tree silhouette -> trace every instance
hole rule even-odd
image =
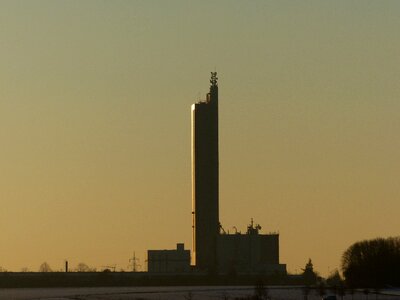
[[[357,242],[348,248],[344,253],[342,257],[342,269],[347,284],[352,287],[372,287],[377,288],[387,285],[400,286],[400,237],[395,238],[389,238],[385,239],[381,238]]]
[[[43,262],[40,266],[39,268],[39,272],[52,272],[52,270],[50,266],[47,262]]]
[[[309,259],[303,270],[303,274],[302,275],[304,279],[304,281],[306,285],[311,285],[315,284],[317,279],[317,275],[314,271],[313,266],[311,259]]]
[[[340,275],[338,270],[336,269],[327,277],[326,281],[329,286],[338,286],[342,283],[342,279]]]
[[[79,272],[90,272],[92,271],[90,267],[86,264],[82,262],[78,264],[76,268],[76,271]]]

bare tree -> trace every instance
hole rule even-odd
[[[52,270],[50,266],[47,262],[43,262],[40,266],[39,268],[39,272],[52,272]]]
[[[91,270],[88,265],[82,262],[78,264],[76,268],[76,271],[79,272],[90,272]]]

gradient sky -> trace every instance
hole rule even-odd
[[[144,266],[146,249],[172,249],[178,241],[191,246],[190,105],[208,92],[210,71],[218,70],[220,97],[220,220],[227,231],[236,226],[244,231],[252,216],[265,232],[279,231],[281,260],[291,272],[298,272],[311,257],[317,270],[324,275],[339,266],[341,254],[352,243],[361,239],[399,235],[400,187],[400,1],[57,1],[0,1],[0,267],[17,271],[24,267],[36,271],[44,260],[58,271],[67,257],[72,268],[82,261],[94,267],[117,264],[117,269],[126,267],[134,250]]]

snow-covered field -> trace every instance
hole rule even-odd
[[[254,295],[254,287],[244,286],[230,287],[232,286],[216,287],[211,286],[199,287],[111,287],[79,288],[58,288],[0,289],[0,299],[14,300],[31,299],[40,299],[65,300],[69,299],[82,300],[92,300],[96,299],[109,300],[123,300],[128,299],[147,300],[177,300],[230,299],[241,298]],[[287,300],[304,299],[303,289],[299,288],[268,287],[266,290],[270,299],[275,300]],[[367,299],[371,300],[376,299],[384,300],[389,299],[391,300],[400,299],[400,291],[383,291],[380,293],[389,293],[393,296],[369,294],[368,296],[360,292],[353,295],[347,295],[342,299],[347,299],[362,300]],[[315,291],[311,291],[307,300],[318,300],[322,298],[317,295]]]

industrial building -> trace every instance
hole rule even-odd
[[[205,100],[192,105],[191,113],[192,175],[192,237],[193,241],[192,256],[192,263],[198,271],[205,271],[209,273],[261,273],[266,274],[275,272],[286,273],[286,265],[279,263],[279,234],[260,234],[261,226],[257,225],[254,228],[253,220],[247,229],[246,234],[228,234],[221,230],[219,219],[219,160],[218,137],[218,80],[216,72],[211,72],[210,91]]]
[[[228,234],[223,231],[218,237],[217,242],[217,268],[219,274],[263,274],[268,275],[276,273],[286,273],[286,265],[279,263],[279,234],[275,233],[269,234],[260,234],[261,226],[257,224],[255,226],[252,219],[250,224],[247,228],[247,232],[244,234],[237,232],[233,234]]]
[[[218,117],[218,80],[216,72],[211,72],[210,89],[205,100],[192,105],[191,110],[192,196],[192,256],[189,250],[184,250],[184,245],[179,243],[176,250],[148,250],[148,271],[154,273],[184,273],[193,270],[198,273],[215,274],[261,274],[286,273],[286,265],[279,262],[279,234],[260,234],[261,226],[253,224],[253,219],[245,234],[238,232],[231,234],[224,231],[219,221],[219,172]],[[190,258],[193,269],[190,265]]]
[[[190,271],[190,250],[184,250],[184,243],[177,243],[177,249],[169,250],[148,250],[147,258],[148,264],[148,272],[155,273],[186,273]]]

